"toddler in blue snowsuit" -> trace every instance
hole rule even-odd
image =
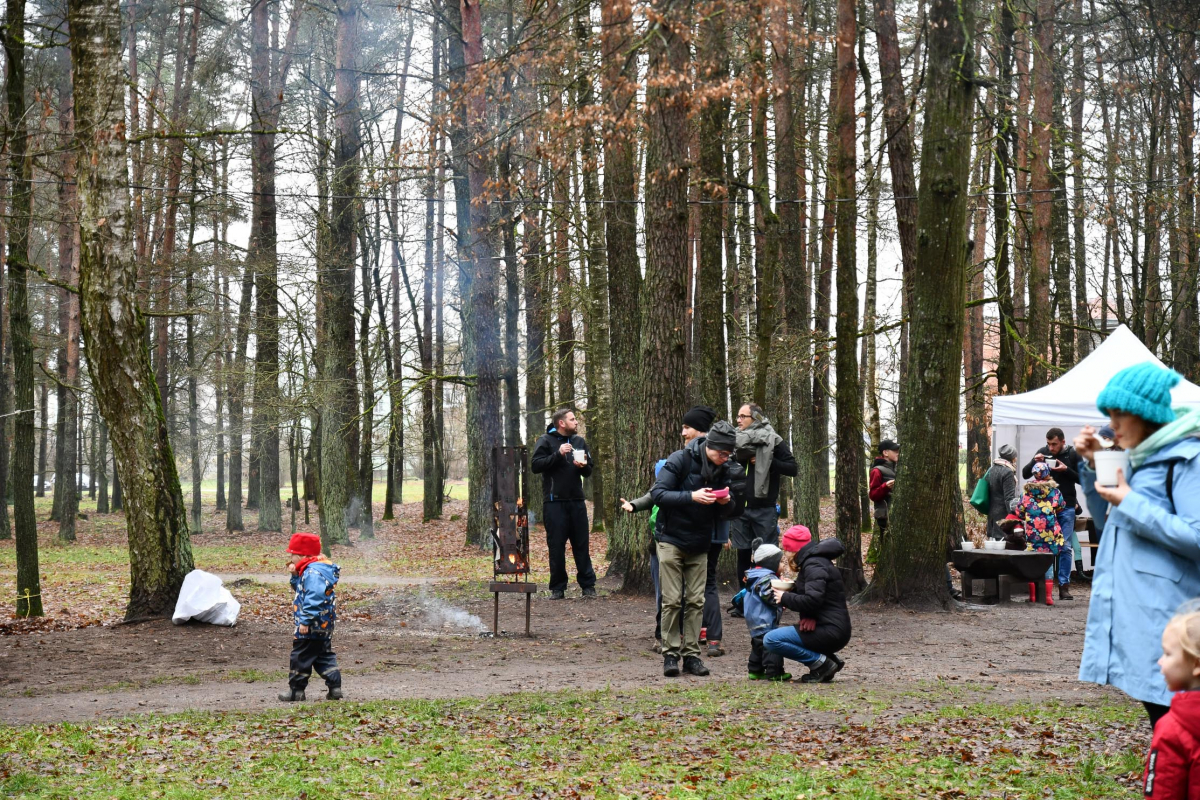
[[[327,684],[327,700],[342,699],[341,676],[331,644],[336,617],[335,587],[340,575],[340,568],[322,555],[320,537],[311,533],[295,533],[289,542],[288,551],[292,557],[289,564],[290,584],[295,592],[293,607],[295,630],[289,669],[289,690],[278,695],[279,700],[287,702],[305,701],[305,690],[314,668]]]
[[[743,601],[743,612],[752,640],[751,653],[747,664],[750,680],[788,681],[792,677],[783,671],[783,655],[765,651],[762,638],[770,631],[778,627],[783,611],[775,602],[771,581],[777,578],[782,556],[781,548],[770,544],[762,544],[762,539],[755,539],[752,555],[754,566],[745,573],[746,588]]]

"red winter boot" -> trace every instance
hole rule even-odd
[[[1031,604],[1036,602],[1036,587],[1035,583],[1031,582],[1028,584],[1029,590],[1029,601]]]
[[[1046,603],[1049,607],[1054,605],[1053,598],[1053,592],[1054,580],[1045,580],[1046,598]]]

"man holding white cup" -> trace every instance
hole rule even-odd
[[[532,473],[543,475],[544,502],[543,513],[549,555],[551,599],[564,599],[569,580],[566,569],[566,544],[570,542],[577,572],[577,579],[584,597],[596,597],[596,577],[589,554],[589,526],[583,491],[582,479],[590,475],[594,466],[586,440],[578,434],[578,421],[572,409],[560,408],[553,413],[547,432],[538,439],[531,460]]]

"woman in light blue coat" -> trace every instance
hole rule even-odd
[[[1130,476],[1120,473],[1117,486],[1097,486],[1094,459],[1099,444],[1091,428],[1084,428],[1074,445],[1081,458],[1080,481],[1092,510],[1107,510],[1107,518],[1097,555],[1079,680],[1115,686],[1145,705],[1152,725],[1168,710],[1171,697],[1156,662],[1161,655],[1161,632],[1179,606],[1200,594],[1200,437],[1200,410],[1174,412],[1170,405],[1170,389],[1180,381],[1180,374],[1148,362],[1119,371],[1100,394],[1096,404],[1109,415],[1117,444],[1130,452]]]

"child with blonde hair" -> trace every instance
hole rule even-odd
[[[1168,623],[1162,634],[1162,654],[1158,664],[1168,689],[1174,693],[1169,710],[1156,724],[1144,774],[1144,797],[1159,800],[1200,800],[1200,602],[1192,601]]]

